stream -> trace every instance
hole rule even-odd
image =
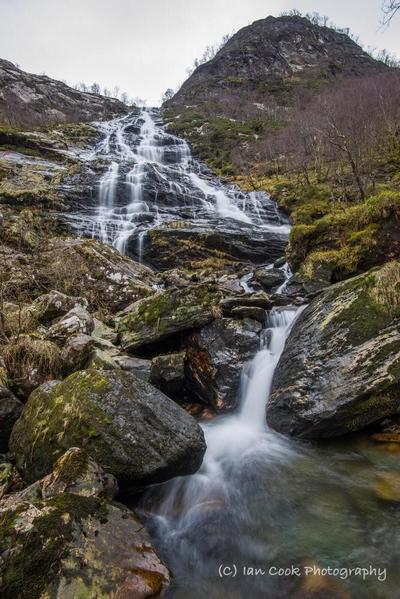
[[[239,407],[235,413],[202,422],[208,449],[201,470],[194,475],[175,479],[149,489],[140,501],[139,510],[161,555],[175,576],[167,596],[176,599],[221,599],[307,597],[397,598],[400,584],[398,514],[395,504],[383,500],[381,474],[400,476],[398,444],[376,444],[364,434],[321,444],[301,442],[281,436],[266,426],[265,411],[274,372],[289,332],[301,308],[284,307],[267,313],[260,349],[242,373]],[[105,136],[89,159],[104,159],[105,169],[99,184],[96,206],[69,215],[70,222],[80,234],[96,237],[146,264],[144,240],[150,229],[166,222],[182,218],[196,226],[228,226],[234,234],[248,228],[257,233],[288,238],[289,222],[265,193],[244,193],[233,186],[224,185],[193,157],[187,143],[164,130],[157,109],[146,109],[99,126]],[[336,575],[319,576],[313,567],[338,569]],[[362,568],[361,573],[349,573],[350,568]]]

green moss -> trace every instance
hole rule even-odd
[[[41,514],[34,517],[31,528],[19,533],[15,526],[19,518],[23,519],[23,514],[29,505],[23,503],[13,512],[5,512],[0,518],[0,547],[2,551],[10,547],[14,548],[14,552],[8,557],[0,582],[0,594],[5,599],[13,599],[17,597],[23,599],[40,599],[44,594],[49,592],[60,571],[61,561],[68,554],[68,544],[73,540],[76,528],[80,526],[81,522],[91,516],[103,521],[107,520],[107,507],[100,499],[78,496],[66,493],[44,501],[33,502],[33,507],[40,510]]]
[[[79,449],[80,450],[71,451],[63,455],[54,465],[53,471],[57,478],[58,478],[67,484],[71,484],[84,474],[87,470],[89,458],[87,453],[83,450]]]

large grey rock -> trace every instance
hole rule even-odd
[[[273,383],[272,394],[267,407],[267,417],[269,424],[280,432],[307,438],[332,437],[360,429],[376,421],[397,413],[400,407],[400,295],[399,291],[400,265],[397,261],[331,287],[316,298],[301,315],[290,334],[276,371]]]
[[[61,382],[45,384],[32,393],[19,420],[12,431],[10,447],[15,456],[17,466],[29,483],[52,471],[53,463],[70,447],[83,447],[93,460],[118,479],[121,489],[135,489],[151,483],[161,482],[175,476],[193,473],[200,467],[205,449],[203,432],[194,419],[175,403],[149,384],[132,374],[121,370],[100,371],[94,370],[85,370],[74,373]]]
[[[121,335],[121,346],[127,350],[135,350],[140,347],[155,343],[179,332],[201,326],[213,320],[220,297],[220,293],[215,286],[206,284],[199,284],[180,289],[173,288],[160,291],[153,296],[134,303],[126,313],[118,319],[117,328]]]
[[[247,361],[254,357],[260,346],[260,339],[259,335],[262,328],[260,323],[251,319],[238,320],[223,318],[214,321],[201,329],[190,334],[187,344],[186,378],[188,388],[201,402],[206,403],[219,412],[229,411],[236,407],[239,399],[240,381],[243,368]]]

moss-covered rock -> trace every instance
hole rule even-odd
[[[137,488],[144,485],[165,480],[174,476],[193,473],[200,466],[205,449],[203,433],[193,418],[175,403],[149,384],[130,373],[119,370],[106,371],[86,370],[72,374],[60,383],[47,383],[32,393],[19,420],[13,428],[10,447],[15,456],[17,466],[29,483],[50,472],[56,460],[70,447],[83,447],[92,459],[117,478],[122,488]]]
[[[99,599],[114,596],[134,596],[140,599],[148,597],[158,597],[169,581],[169,572],[156,555],[144,526],[133,513],[119,505],[107,504],[101,498],[64,493],[45,500],[37,499],[18,503],[0,513],[0,544],[1,566],[0,593],[3,598],[40,599],[47,597],[58,599],[73,599],[78,598]]]
[[[220,291],[214,285],[200,284],[180,289],[166,289],[158,292],[153,296],[142,300],[133,304],[127,313],[118,319],[117,328],[121,335],[121,344],[124,349],[133,350],[157,342],[182,331],[201,326],[213,320],[218,303],[221,297]]]
[[[303,437],[332,437],[360,429],[373,422],[395,414],[400,407],[400,262],[390,262],[383,267],[330,287],[311,303],[299,318],[291,332],[275,374],[272,393],[267,409],[268,422],[279,431]]]

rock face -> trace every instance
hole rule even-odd
[[[204,284],[202,285],[194,285],[180,289],[167,289],[158,292],[153,296],[134,303],[124,316],[118,319],[117,329],[121,334],[121,346],[127,350],[135,350],[146,345],[153,344],[177,333],[206,324],[214,319],[214,312],[220,298],[220,294],[215,286]]]
[[[28,482],[32,482],[51,471],[53,465],[63,452],[72,447],[83,447],[91,457],[109,473],[115,475],[122,489],[135,489],[147,484],[163,481],[175,476],[194,473],[200,466],[206,448],[202,431],[193,418],[175,403],[149,384],[130,373],[119,370],[108,371],[86,370],[72,374],[62,382],[47,383],[34,391],[31,395],[20,418],[14,427],[9,447],[14,454],[17,465]]]
[[[232,262],[242,261],[246,262],[259,263],[271,262],[284,253],[288,238],[287,234],[269,231],[255,226],[241,223],[239,228],[237,222],[228,219],[220,220],[215,219],[215,222],[201,223],[189,223],[182,221],[177,221],[161,225],[152,229],[146,237],[144,247],[146,258],[151,265],[162,270],[184,266],[189,267],[198,262],[210,259]],[[282,214],[282,223],[286,222]]]
[[[380,269],[372,271],[331,287],[316,298],[302,314],[291,332],[274,377],[272,394],[267,409],[267,417],[269,424],[280,432],[307,438],[331,437],[358,430],[373,422],[395,414],[400,406],[400,332],[399,328],[400,308],[399,298],[400,276],[400,263],[392,262]]]
[[[78,91],[59,81],[54,80],[46,76],[26,73],[8,61],[0,59],[0,123],[11,125],[41,125],[59,123],[85,122],[110,119],[128,112],[128,108],[117,99],[104,97],[100,95]]]
[[[107,503],[107,499],[111,500],[116,490],[109,476],[80,449],[75,448],[64,454],[56,464],[53,472],[45,478],[20,492],[5,497],[0,503],[0,548],[1,564],[0,595],[6,599],[13,597],[52,597],[59,599],[82,597],[134,597],[138,599],[149,597],[158,597],[168,584],[170,579],[169,573],[156,554],[144,526],[134,513],[119,504]]]
[[[186,369],[186,376],[188,388],[200,401],[209,405],[219,412],[229,411],[235,408],[239,399],[240,381],[243,368],[246,362],[250,360],[259,349],[260,345],[259,335],[262,327],[259,322],[247,318],[243,321],[225,318],[221,318],[211,323],[190,335],[188,343]]]

